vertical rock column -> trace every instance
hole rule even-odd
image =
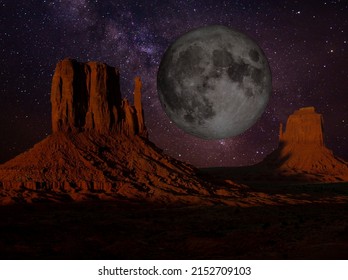
[[[139,135],[147,137],[147,131],[145,125],[144,118],[144,114],[142,105],[141,96],[142,83],[140,77],[135,77],[134,82],[134,105],[136,110],[138,123],[138,131]]]
[[[86,91],[86,83],[85,85],[86,76],[84,69],[76,60],[66,59],[57,64],[53,77],[51,91],[52,115],[52,128],[53,132],[62,131],[72,131],[79,127],[84,125],[85,113],[86,110],[88,97]]]
[[[117,70],[102,63],[94,62],[90,62],[86,64],[86,71],[88,72],[87,79],[87,89],[89,97],[89,104],[86,119],[85,129],[89,130],[93,129],[100,133],[105,133],[111,130],[118,120],[118,112],[117,107],[120,108],[121,102],[121,95],[119,89],[119,74]]]

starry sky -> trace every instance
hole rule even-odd
[[[140,75],[143,81],[143,100],[146,122],[151,140],[171,156],[198,166],[236,166],[257,163],[278,146],[279,122],[285,122],[289,114],[302,106],[315,106],[317,111],[324,115],[325,143],[337,155],[348,161],[348,1],[250,1],[204,0],[200,1],[164,0],[141,1],[63,0],[53,1],[15,0],[0,0],[0,14],[0,163],[26,150],[51,133],[50,83],[56,63],[67,56],[82,61],[97,60],[119,68],[121,73],[121,85],[123,96],[132,100],[133,76]],[[220,24],[235,28],[253,38],[264,51],[269,61],[273,77],[273,89],[271,98],[265,112],[256,124],[240,136],[222,140],[203,140],[187,134],[172,124],[161,108],[156,89],[156,74],[164,51],[180,35],[192,29],[211,24]]]

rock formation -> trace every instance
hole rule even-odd
[[[281,174],[295,178],[297,174],[300,180],[308,178],[313,181],[337,181],[348,180],[348,163],[334,156],[331,150],[326,147],[324,143],[323,130],[323,118],[321,114],[316,113],[314,107],[306,107],[296,111],[288,118],[285,131],[283,131],[283,127],[280,123],[279,147],[262,161],[257,167],[263,169],[263,171],[268,170],[274,174]]]
[[[148,140],[141,100],[141,78],[135,78],[134,106],[121,97],[118,70],[105,64],[97,62],[81,63],[71,59],[65,59],[57,64],[53,78],[51,94],[52,112],[52,134],[29,150],[0,166],[0,203],[19,201],[54,200],[79,200],[94,197],[105,199],[124,198],[149,200],[161,203],[174,202],[192,203],[201,202],[208,203],[213,200],[210,195],[211,191],[208,185],[196,177],[194,168],[163,154],[164,153]]]
[[[135,82],[134,95],[134,106],[137,113],[137,119],[139,134],[145,137],[147,137],[147,131],[145,125],[143,107],[142,109],[141,93],[142,85],[140,77],[136,77],[134,81]]]
[[[314,107],[306,107],[298,110],[294,112],[294,114],[290,115],[287,121],[286,127],[286,131],[284,133],[282,124],[280,124],[280,143],[288,145],[299,145],[320,146],[324,146],[323,133],[323,119],[321,114],[316,113]]]
[[[122,100],[121,95],[119,81],[119,71],[114,68],[102,63],[96,62],[80,63],[75,60],[69,59],[65,59],[57,64],[53,78],[51,92],[52,114],[52,128],[53,132],[72,132],[93,130],[99,133],[118,132],[129,134],[127,136],[141,135],[146,137],[147,133],[145,128],[141,98],[141,81],[139,77],[135,77],[135,91],[134,96],[135,106],[131,106],[126,100]]]

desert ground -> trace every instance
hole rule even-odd
[[[272,205],[250,205],[246,207],[221,205],[199,206],[172,205],[168,206],[149,204],[144,202],[114,201],[98,201],[54,203],[50,202],[14,204],[0,207],[0,255],[2,259],[348,259],[348,204],[345,202],[348,196],[348,183],[289,186],[253,186],[245,191],[245,197],[256,193],[263,194],[307,197],[307,202],[296,204],[284,202]],[[323,201],[322,197],[331,198]]]

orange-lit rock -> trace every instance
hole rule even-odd
[[[264,161],[257,166],[276,173],[281,172],[288,175],[302,174],[302,177],[309,177],[314,180],[323,181],[337,181],[348,180],[348,167],[347,162],[333,155],[332,151],[327,148],[324,143],[323,130],[323,118],[321,114],[316,113],[314,107],[306,107],[296,111],[288,118],[285,131],[283,131],[283,126],[280,124],[279,146],[276,150],[266,157]]]
[[[119,85],[119,75],[118,70],[105,64],[97,62],[90,62],[85,65],[85,70],[87,73],[86,81],[87,87],[87,93],[80,94],[87,99],[88,105],[88,109],[86,115],[86,120],[85,129],[93,129],[100,133],[104,133],[114,129],[117,127],[119,119],[118,115],[121,102],[121,95]]]
[[[51,93],[52,115],[52,128],[53,132],[67,132],[86,131],[93,130],[99,133],[107,133],[112,132],[125,133],[130,136],[133,135],[139,135],[147,137],[141,98],[141,82],[139,77],[135,78],[134,101],[134,106],[123,100],[121,96],[118,70],[103,63],[95,62],[81,63],[71,59],[65,59],[57,64],[53,77]]]
[[[141,94],[142,84],[140,77],[136,77],[134,80],[135,85],[134,88],[134,104],[137,115],[138,126],[139,134],[143,136],[147,137],[147,131],[145,126],[144,115],[141,98]]]
[[[280,141],[287,145],[295,145],[299,144],[304,145],[312,145],[324,146],[323,137],[323,119],[321,114],[316,113],[314,107],[306,107],[298,110],[294,112],[294,114],[290,115],[287,121],[286,128],[285,132],[282,131],[282,125],[281,123]]]
[[[135,78],[134,100],[135,106],[131,105],[126,99],[122,99],[119,87],[119,74],[116,69],[105,64],[97,62],[80,63],[75,60],[66,59],[58,63],[53,77],[51,97],[52,109],[52,134],[29,150],[0,166],[0,202],[10,200],[17,201],[54,200],[81,200],[93,197],[101,199],[127,198],[167,203],[171,202],[186,203],[211,203],[207,184],[196,177],[194,167],[169,157],[148,140],[141,99],[141,81],[139,77]]]

